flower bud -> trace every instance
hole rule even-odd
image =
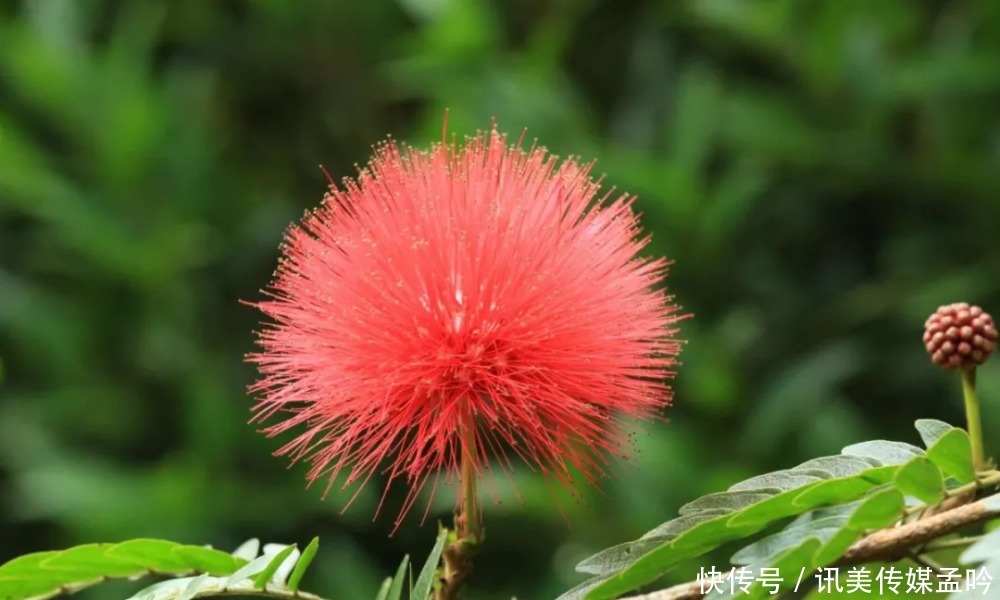
[[[972,368],[985,362],[996,347],[997,337],[997,329],[991,316],[978,306],[962,302],[939,307],[936,312],[929,317],[925,323],[924,344],[934,363],[947,370]]]

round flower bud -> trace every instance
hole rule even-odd
[[[997,339],[997,329],[991,316],[978,306],[962,302],[942,306],[926,320],[923,342],[934,363],[947,370],[972,368],[985,362],[996,347]]]

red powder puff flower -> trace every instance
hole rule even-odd
[[[426,152],[399,147],[392,140],[378,147],[367,169],[338,189],[332,185],[321,206],[286,233],[281,262],[265,301],[254,304],[273,321],[258,337],[262,351],[249,357],[263,375],[250,391],[259,395],[255,419],[282,418],[265,430],[271,436],[304,424],[306,431],[276,453],[311,461],[310,482],[347,473],[345,486],[366,482],[378,471],[410,488],[397,525],[430,478],[454,477],[464,452],[477,473],[489,468],[490,455],[505,472],[511,468],[510,453],[558,482],[571,486],[574,469],[592,483],[602,474],[608,455],[626,440],[617,421],[623,418],[650,418],[671,400],[665,379],[670,377],[680,343],[674,339],[677,307],[657,287],[665,277],[667,262],[638,257],[649,237],[641,237],[631,197],[598,197],[599,184],[589,177],[590,166],[570,160],[560,163],[542,148],[508,147],[506,138],[495,131],[466,141],[465,147],[439,145]]]

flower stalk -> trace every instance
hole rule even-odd
[[[482,539],[482,529],[477,498],[477,481],[478,473],[476,467],[477,444],[474,419],[471,413],[467,413],[462,422],[460,472],[459,470],[461,499],[459,511],[455,515],[452,536],[442,555],[441,584],[435,596],[435,600],[454,600],[458,598],[459,591],[471,570],[471,557],[477,545]]]
[[[985,468],[986,464],[984,448],[982,427],[979,404],[976,389],[976,378],[975,367],[962,369],[961,374],[964,401],[967,423],[967,427],[971,442],[973,462],[974,468],[977,472]]]
[[[460,471],[460,482],[462,498],[462,507],[456,527],[459,538],[467,540],[471,543],[476,543],[480,535],[480,516],[477,501],[477,496],[476,441],[475,427],[473,418],[471,414],[464,418],[462,436],[462,453]]]

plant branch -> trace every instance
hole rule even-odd
[[[893,562],[908,556],[910,549],[945,535],[971,527],[1000,516],[1000,508],[989,508],[988,498],[959,506],[923,519],[887,529],[877,530],[853,544],[833,566],[846,566],[875,561],[886,561]],[[703,581],[693,581],[643,595],[631,596],[626,600],[695,600],[705,597]],[[966,487],[973,489],[978,483],[955,489],[956,493]]]

